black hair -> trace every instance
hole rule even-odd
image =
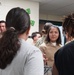
[[[37,34],[40,34],[42,36],[40,32],[33,32],[31,36],[31,37],[33,40],[35,36],[36,38]]]
[[[65,17],[64,22],[62,24],[64,33],[68,33],[69,38],[70,37],[74,37],[74,13],[71,14]]]
[[[50,27],[47,34],[45,41],[47,43],[49,43],[50,42],[49,33],[52,27],[54,27],[58,29],[59,35],[58,40],[57,38],[56,43],[57,45],[61,44],[61,35],[60,30],[56,25],[55,27],[54,25]]]
[[[53,24],[49,22],[50,23],[45,23],[44,28],[42,31],[42,33],[47,34],[48,30]]]
[[[10,64],[17,53],[17,52],[19,49],[21,45],[18,37],[19,35],[25,33],[30,27],[30,17],[28,13],[22,8],[16,7],[17,8],[12,8],[8,13],[6,17],[6,26],[7,30],[5,31],[1,39],[0,40],[0,67],[1,69],[5,69],[6,68],[8,64]]]
[[[3,20],[0,20],[0,23],[7,23]]]

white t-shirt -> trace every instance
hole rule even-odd
[[[40,50],[34,46],[33,46],[25,41],[26,40],[21,39],[20,42],[21,42],[21,46],[19,51],[17,53],[11,64],[6,67],[6,68],[2,70],[1,68],[0,70],[0,75],[44,75],[44,67],[43,58],[42,54]]]

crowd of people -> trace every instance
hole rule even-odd
[[[29,34],[30,28],[30,17],[28,13],[22,8],[16,7],[17,8],[13,8],[7,13],[6,20],[6,32],[5,30],[2,34],[2,37],[0,39],[0,75],[43,75],[44,73],[44,68],[43,57],[41,51],[36,47],[26,42],[27,39]]]
[[[61,41],[61,35],[59,27],[49,22],[50,23],[45,23],[43,30],[42,28],[42,33],[36,31],[32,33],[31,37],[29,37],[33,40],[32,43],[27,42],[28,36],[29,36],[30,28],[30,18],[29,14],[25,11],[25,9],[18,7],[14,7],[16,8],[12,8],[7,14],[6,17],[6,21],[2,20],[0,22],[0,75],[73,75],[74,73],[73,68],[74,68],[73,64],[74,64],[74,31],[74,13],[69,15],[66,17],[65,18],[62,24],[63,32],[66,38],[66,42],[64,46],[62,46]],[[48,67],[48,71],[45,73],[46,66]]]

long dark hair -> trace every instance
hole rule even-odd
[[[50,27],[48,31],[47,36],[45,40],[46,43],[49,43],[50,42],[49,33],[52,27],[54,27],[58,29],[59,35],[58,40],[57,38],[56,43],[57,45],[61,44],[61,35],[60,30],[56,25],[55,27],[54,25]]]
[[[16,7],[17,8],[12,8],[8,13],[6,17],[6,27],[7,29],[4,33],[1,39],[0,40],[0,67],[1,69],[5,69],[7,66],[7,65],[11,63],[16,54],[19,49],[21,44],[20,44],[19,40],[18,35],[23,34],[25,31],[26,33],[26,29],[27,31],[30,27],[30,18],[27,12],[22,8]]]

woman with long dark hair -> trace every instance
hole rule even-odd
[[[43,75],[43,60],[42,55],[39,49],[27,43],[26,40],[27,40],[30,28],[30,18],[27,12],[22,8],[17,7],[12,9],[8,12],[8,13],[6,17],[6,26],[7,30],[4,33],[1,39],[0,40],[0,75]]]
[[[54,26],[51,26],[48,30],[46,38],[44,43],[39,46],[39,47],[43,54],[45,63],[45,67],[46,65],[50,68],[52,68],[54,61],[54,55],[57,50],[62,46],[61,43],[61,35],[60,37],[61,33],[60,35],[60,29],[56,26],[52,25]],[[44,75],[53,75],[51,73],[51,69],[50,72],[49,72],[46,74]]]

